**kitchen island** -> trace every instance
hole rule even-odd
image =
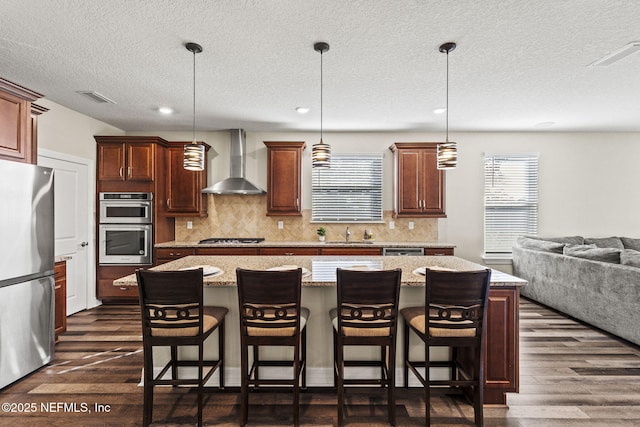
[[[204,296],[206,304],[224,306],[229,308],[226,324],[226,353],[225,382],[230,385],[240,384],[239,367],[239,332],[238,307],[235,270],[239,267],[249,269],[267,269],[285,265],[301,267],[309,272],[302,279],[302,304],[310,309],[311,313],[307,326],[308,333],[307,385],[312,386],[331,386],[333,381],[332,364],[332,332],[328,312],[336,304],[335,269],[352,267],[376,269],[402,268],[402,288],[400,294],[400,308],[424,304],[424,277],[418,270],[425,267],[441,267],[459,270],[477,270],[485,267],[454,256],[423,256],[419,257],[391,256],[222,256],[188,256],[152,268],[159,271],[175,270],[198,266],[212,266],[221,271],[204,277],[205,291]],[[485,403],[506,404],[506,392],[517,392],[519,384],[519,330],[518,326],[519,290],[527,281],[493,270],[488,310]],[[130,275],[114,281],[114,286],[127,287],[137,285],[135,275]],[[418,340],[414,339],[410,350],[417,359],[424,350]],[[398,354],[397,376],[399,385],[402,380],[402,355]],[[449,356],[448,348],[433,355],[438,358],[445,358]],[[282,357],[287,352],[274,349],[273,357]],[[358,355],[362,357],[362,349],[357,349]],[[375,355],[375,349],[371,349],[371,357]],[[214,345],[209,351],[215,352]],[[419,385],[417,381],[409,384]],[[402,349],[399,343],[398,352]]]

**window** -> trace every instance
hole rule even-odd
[[[312,221],[325,222],[382,222],[382,154],[332,154],[331,168],[313,168],[312,173]]]
[[[484,165],[484,252],[489,255],[510,254],[518,236],[537,234],[538,210],[538,154],[485,154]]]

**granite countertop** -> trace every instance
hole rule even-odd
[[[157,271],[177,270],[197,266],[212,266],[222,270],[222,273],[204,277],[205,286],[213,287],[236,286],[236,268],[263,270],[275,267],[286,266],[299,266],[307,270],[309,274],[303,275],[302,282],[303,286],[335,286],[335,271],[337,267],[345,268],[354,267],[368,269],[385,269],[402,268],[402,286],[424,286],[425,282],[424,276],[416,273],[416,269],[427,267],[435,267],[448,268],[458,270],[478,270],[486,267],[455,256],[298,256],[199,256],[195,255],[182,258],[151,268]],[[491,287],[523,286],[527,284],[525,280],[493,270],[491,282]],[[133,274],[113,281],[115,286],[137,286],[135,275]]]
[[[258,243],[230,243],[200,244],[196,241],[172,241],[160,243],[153,246],[157,248],[214,247],[321,247],[344,246],[354,247],[397,248],[455,248],[456,246],[452,244],[440,242],[417,241],[404,241],[400,242],[384,241],[376,241],[352,240],[348,242],[344,241],[330,241],[326,242],[314,241],[265,241]]]

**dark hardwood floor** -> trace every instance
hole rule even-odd
[[[520,393],[508,395],[509,408],[485,406],[485,426],[640,426],[640,352],[638,348],[523,299],[520,314],[521,335],[520,348]],[[3,410],[0,414],[0,426],[132,426],[142,424],[142,388],[138,386],[143,366],[138,307],[134,306],[102,306],[68,317],[68,330],[56,346],[56,357],[53,363],[2,391],[0,395]],[[183,388],[157,388],[154,412],[155,425],[194,425],[195,394]],[[349,389],[347,393],[347,426],[386,425],[386,394],[380,389],[361,391]],[[262,392],[251,395],[249,426],[285,426],[291,424],[291,394]],[[336,426],[336,394],[330,390],[310,390],[302,394],[301,424],[313,426]],[[473,425],[473,408],[461,397],[440,393],[431,399],[432,425],[463,426]],[[239,418],[239,400],[237,388],[223,392],[212,391],[205,397],[205,425],[237,426]],[[424,401],[420,389],[405,390],[398,388],[398,426],[424,426]]]

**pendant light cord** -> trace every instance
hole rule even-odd
[[[449,98],[449,50],[447,50],[446,61],[446,140],[447,144],[449,142],[448,138],[449,116],[448,104]]]
[[[196,141],[196,116],[195,114],[196,102],[196,52],[194,49],[193,54],[193,120],[192,118],[193,124],[193,142],[195,145]]]
[[[321,90],[320,109],[321,122],[320,127],[321,135],[320,142],[323,143],[323,53],[321,50],[320,54],[321,54],[320,86]]]

